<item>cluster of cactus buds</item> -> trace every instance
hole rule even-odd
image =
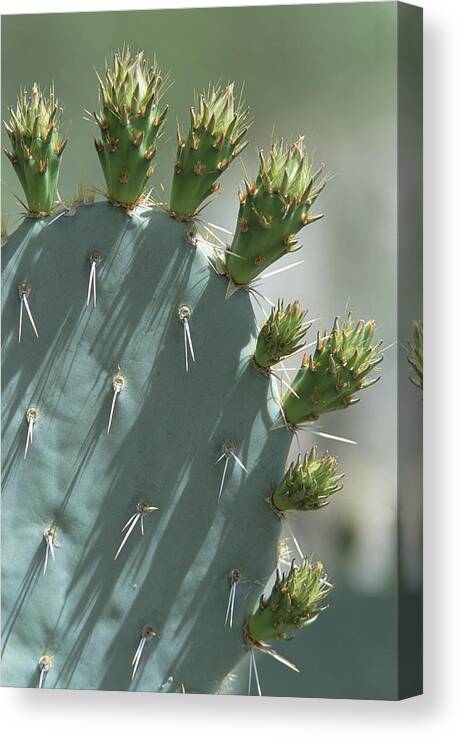
[[[369,374],[383,359],[381,352],[382,340],[373,346],[375,327],[374,321],[358,321],[354,327],[349,314],[347,319],[341,328],[337,317],[330,334],[317,335],[316,349],[312,355],[305,354],[300,368],[292,383],[292,390],[283,397],[283,412],[287,423],[294,427],[307,422],[317,420],[321,414],[345,408],[358,402],[357,392],[374,384],[379,380],[380,376],[370,379]]]
[[[243,140],[250,124],[243,100],[235,101],[233,84],[228,84],[224,89],[219,85],[211,87],[200,95],[191,108],[191,123],[187,139],[178,125],[178,146],[170,202],[170,211],[172,216],[181,219],[190,219],[196,214],[200,207],[219,187],[217,180],[229,165],[246,147],[247,141]]]
[[[325,506],[329,503],[331,495],[342,489],[342,485],[338,484],[344,475],[337,473],[337,459],[327,452],[318,458],[314,446],[307,457],[305,454],[304,460],[299,454],[297,461],[291,463],[282,481],[273,491],[270,501],[273,508],[278,514],[291,510],[318,510]]]
[[[332,588],[321,562],[313,564],[306,558],[299,567],[292,561],[289,572],[281,575],[280,570],[276,570],[276,580],[268,598],[261,596],[258,608],[253,614],[248,617],[246,624],[246,639],[248,645],[261,643],[276,639],[286,639],[290,633],[314,622],[320,613],[327,609],[327,605],[322,604]]]
[[[168,82],[162,77],[156,62],[151,63],[144,59],[142,51],[132,55],[128,46],[114,54],[113,67],[107,66],[104,81],[99,78],[101,111],[93,115],[100,129],[100,138],[94,141],[106,182],[108,198],[115,204],[132,209],[142,200],[147,182],[153,171],[153,161],[156,151],[155,145],[160,135],[167,112],[167,107],[160,112],[159,104]]]
[[[414,369],[415,371],[415,376],[409,376],[413,384],[423,390],[423,325],[422,321],[412,321],[412,339],[409,343],[408,360]]]
[[[277,306],[273,306],[270,315],[259,331],[254,356],[256,366],[266,370],[302,348],[303,339],[310,325],[305,323],[306,311],[302,311],[299,302],[295,302],[284,307],[284,300],[278,300]]]
[[[9,121],[4,124],[11,143],[12,151],[4,150],[12,164],[25,193],[26,203],[22,203],[30,217],[44,217],[54,209],[57,203],[57,187],[62,154],[68,141],[61,138],[59,132],[62,111],[55,96],[54,87],[50,87],[48,98],[42,91],[38,84],[34,84],[30,96],[25,88],[21,90],[17,99],[16,110],[10,109]]]
[[[285,254],[298,249],[296,235],[300,229],[323,216],[310,214],[310,209],[327,182],[326,178],[321,178],[322,168],[314,172],[302,137],[288,147],[282,142],[273,142],[267,162],[262,151],[259,151],[259,172],[255,183],[245,182],[245,190],[239,193],[240,204],[237,229],[230,250],[226,256],[226,268],[229,278],[236,284],[249,284],[267,267]]]

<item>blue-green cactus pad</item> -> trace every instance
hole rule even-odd
[[[281,480],[291,438],[289,431],[270,430],[278,410],[265,377],[255,371],[250,360],[255,344],[256,328],[249,295],[241,289],[226,302],[227,280],[214,274],[201,251],[191,246],[185,238],[186,225],[172,220],[161,211],[147,211],[130,218],[121,210],[104,203],[79,207],[74,216],[42,221],[26,220],[9,239],[3,250],[3,503],[2,528],[3,566],[3,685],[35,688],[39,677],[38,662],[43,653],[55,657],[44,687],[90,689],[159,691],[166,689],[214,693],[244,654],[243,626],[275,565],[279,522],[266,502],[271,486]],[[121,530],[142,498],[160,509],[145,516],[144,538],[137,525],[116,562],[113,557],[123,537]],[[220,503],[216,500],[224,463],[216,464],[223,442],[232,439],[248,474],[232,461]],[[185,373],[183,328],[176,313],[183,302],[192,308],[190,325],[197,360]],[[25,314],[21,344],[18,340],[19,300],[18,283],[24,279],[32,286],[29,303],[40,336],[37,340]],[[233,629],[224,626],[229,589],[228,574],[235,567],[242,573]],[[131,662],[145,624],[152,623],[159,636],[146,644],[136,677],[131,682]],[[103,256],[97,268],[98,306],[86,306],[91,251],[95,249]],[[57,525],[59,547],[44,576],[42,572],[46,546],[42,533],[51,524]],[[107,434],[113,379],[119,368],[127,379],[126,387],[117,399],[111,432]],[[23,459],[27,432],[26,411],[32,404],[40,409],[32,446]]]

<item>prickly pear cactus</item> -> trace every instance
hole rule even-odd
[[[163,78],[156,62],[149,64],[140,52],[132,58],[128,47],[114,55],[113,67],[107,66],[104,81],[99,77],[101,111],[93,114],[99,128],[100,137],[94,140],[106,183],[106,197],[115,204],[127,207],[134,207],[142,197],[148,179],[153,173],[153,161],[156,151],[156,144],[161,135],[163,125],[167,112],[167,106],[160,113],[159,104],[167,83]]]
[[[21,202],[30,217],[39,218],[49,213],[54,207],[57,195],[57,186],[62,155],[67,143],[59,134],[59,127],[61,111],[51,85],[48,98],[41,90],[38,84],[34,84],[30,96],[25,88],[19,94],[15,110],[11,108],[9,121],[4,125],[10,141],[12,151],[4,150],[17,175],[25,194],[26,203]]]
[[[215,693],[224,690],[225,678],[246,654],[260,695],[255,654],[261,651],[296,669],[269,645],[312,623],[325,608],[331,586],[322,564],[302,560],[277,573],[272,590],[266,586],[278,565],[277,542],[284,515],[322,508],[340,487],[337,460],[313,452],[283,473],[293,433],[325,412],[350,406],[377,362],[373,323],[346,324],[319,338],[315,353],[305,360],[291,386],[279,373],[278,364],[301,349],[309,326],[298,302],[286,307],[280,299],[258,332],[251,302],[252,295],[262,295],[251,280],[291,246],[293,234],[313,218],[306,212],[320,191],[302,145],[273,147],[269,166],[261,156],[261,172],[240,201],[253,197],[259,218],[254,243],[241,223],[232,247],[202,242],[198,212],[216,188],[216,180],[242,148],[248,114],[233,100],[233,85],[204,92],[192,114],[188,138],[180,132],[170,205],[152,203],[145,191],[153,143],[163,119],[158,109],[159,71],[124,48],[101,84],[102,112],[95,117],[102,134],[96,145],[107,182],[107,201],[53,212],[55,201],[39,207],[43,218],[26,218],[3,248],[3,518],[3,684],[14,686]],[[31,189],[42,175],[35,166]]]

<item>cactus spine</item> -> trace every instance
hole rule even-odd
[[[24,192],[26,203],[22,203],[29,217],[39,218],[48,215],[57,205],[57,186],[62,155],[67,143],[66,139],[61,138],[59,130],[62,112],[52,85],[47,96],[41,91],[39,85],[35,83],[29,96],[26,89],[21,90],[18,96],[15,110],[10,109],[9,121],[4,123],[5,128],[10,140],[12,151],[4,150],[14,168]]]
[[[197,238],[190,238],[189,222],[216,188],[219,176],[244,147],[248,111],[234,101],[233,86],[212,88],[198,100],[187,140],[180,134],[169,212],[153,207],[144,192],[164,116],[158,106],[164,86],[159,70],[125,49],[117,54],[101,85],[101,112],[95,115],[102,134],[96,145],[106,179],[108,203],[75,204],[75,218],[22,224],[4,247],[3,271],[4,369],[4,485],[3,524],[4,684],[20,686],[96,688],[164,691],[216,692],[247,649],[266,648],[265,641],[282,639],[316,620],[332,587],[322,565],[304,560],[283,573],[277,569],[275,586],[267,597],[262,584],[273,572],[281,516],[288,511],[322,509],[340,486],[336,460],[327,454],[297,460],[280,480],[291,442],[290,432],[271,432],[280,411],[266,380],[278,363],[302,348],[308,326],[298,301],[286,306],[280,299],[257,336],[249,290],[240,288],[230,302],[225,300],[228,283]],[[295,233],[314,218],[308,211],[324,185],[313,172],[301,139],[292,146],[274,144],[267,164],[261,153],[259,178],[241,199],[239,224],[223,271],[235,283],[247,285],[269,264],[294,246]],[[315,354],[305,361],[282,405],[288,424],[294,426],[353,403],[357,391],[373,383],[368,376],[379,360],[379,344],[373,346],[374,324],[347,320],[340,329],[337,320],[330,335],[319,336]],[[141,219],[126,220],[126,213],[142,202],[149,204]],[[33,323],[18,342],[18,311]],[[238,599],[238,585],[247,582],[247,596]],[[65,290],[57,276],[65,275]]]

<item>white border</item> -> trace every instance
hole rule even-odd
[[[389,732],[405,738],[448,735],[458,726],[458,691],[460,614],[458,548],[460,521],[460,492],[457,467],[459,456],[458,424],[460,391],[458,326],[460,193],[458,188],[460,121],[459,89],[460,47],[459,0],[424,0],[425,18],[425,372],[425,696],[401,703],[276,699],[218,698],[174,695],[158,697],[154,695],[1,689],[0,706],[3,729],[14,733],[15,738],[43,734],[80,738],[82,734],[120,736],[187,736],[222,738],[238,735],[273,736],[326,736],[387,738]],[[2,0],[3,14],[171,7],[239,6],[244,2],[168,2],[67,0],[64,6],[56,1]],[[251,5],[269,4],[252,0]]]

